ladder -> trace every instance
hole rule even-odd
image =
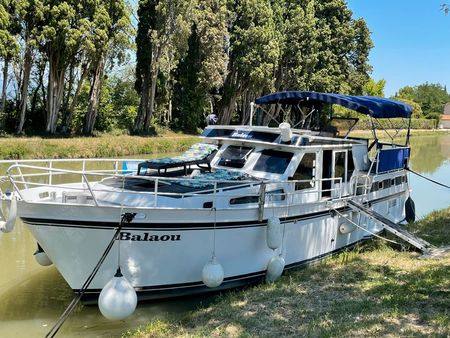
[[[393,222],[376,212],[352,200],[348,200],[347,203],[350,208],[355,211],[364,213],[369,217],[384,227],[388,231],[415,247],[424,253],[428,253],[433,247],[431,244],[409,232],[400,225]]]

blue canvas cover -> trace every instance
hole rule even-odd
[[[410,148],[392,148],[390,149],[384,149],[380,150],[378,161],[379,161],[378,166],[378,171],[379,173],[398,169],[405,168],[406,162],[410,155]]]
[[[255,100],[255,104],[274,104],[278,103],[283,104],[297,104],[301,102],[322,103],[337,104],[345,107],[371,116],[375,118],[395,118],[399,117],[404,118],[410,118],[412,111],[411,106],[401,102],[385,98],[368,96],[354,96],[339,94],[302,91],[286,91],[284,92],[278,92],[261,97]]]

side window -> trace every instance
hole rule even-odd
[[[342,178],[342,182],[345,182],[346,170],[346,160],[345,155],[346,157],[346,152],[341,151],[339,152],[335,152],[335,173],[334,177],[337,178]]]
[[[353,173],[355,168],[353,159],[352,152],[350,149],[347,154],[347,181],[350,181],[350,179]]]
[[[299,181],[304,180],[308,182],[296,182],[295,187],[296,190],[299,190],[311,188],[315,186],[315,180],[314,182],[315,175],[316,153],[305,153],[302,158],[300,163],[295,172],[293,178],[293,180]]]

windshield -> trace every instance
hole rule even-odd
[[[237,146],[228,146],[223,153],[222,153],[218,164],[221,166],[236,168],[241,168],[244,166],[247,159],[249,155],[253,150],[254,148],[249,147]]]
[[[271,150],[263,150],[254,167],[253,170],[271,173],[280,174],[284,173],[291,160],[293,156],[293,153]]]

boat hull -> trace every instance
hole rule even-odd
[[[124,275],[136,289],[141,300],[172,297],[221,290],[259,282],[264,279],[269,260],[276,255],[282,255],[288,268],[308,264],[352,246],[376,233],[382,231],[382,227],[365,217],[352,211],[340,201],[334,206],[329,203],[318,203],[313,206],[305,206],[297,211],[277,210],[283,229],[282,246],[273,251],[267,245],[267,217],[262,221],[244,219],[249,215],[233,215],[246,221],[232,220],[233,210],[228,211],[228,216],[221,214],[220,222],[205,221],[212,210],[205,211],[204,217],[191,218],[185,212],[185,220],[177,210],[133,210],[147,215],[143,218],[134,220],[122,228],[119,237],[87,290],[85,299],[89,302],[95,302],[101,289],[113,276],[119,263]],[[84,213],[74,206],[66,212],[51,205],[37,205],[21,203],[21,217],[72,289],[77,291],[83,285],[114,235],[118,222],[117,209],[85,207]],[[402,219],[404,202],[407,197],[406,191],[371,201],[371,207],[397,223]],[[225,272],[224,284],[216,288],[207,288],[202,281],[202,269],[214,253]],[[340,233],[339,226],[348,222],[342,215],[361,225],[348,233]],[[69,219],[71,215],[84,215],[82,219]],[[164,215],[169,222],[162,222]]]

